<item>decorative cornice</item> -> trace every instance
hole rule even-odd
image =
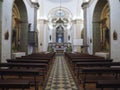
[[[32,2],[33,5],[37,8],[41,7],[40,6],[38,2]]]
[[[41,22],[48,23],[49,21],[45,19],[39,19],[38,22]]]
[[[82,3],[81,7],[84,9],[85,7],[86,9],[89,3],[87,2],[83,2],[85,3]]]
[[[76,24],[76,23],[80,22],[81,23],[85,22],[81,19],[74,19],[76,20],[72,20],[72,23]]]

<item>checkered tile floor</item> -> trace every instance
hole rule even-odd
[[[50,76],[48,80],[47,84],[45,88],[45,90],[79,90],[76,85],[69,70],[67,65],[65,61],[63,56],[57,56],[55,61],[54,65],[50,74]]]

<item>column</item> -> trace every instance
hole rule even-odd
[[[33,48],[33,52],[37,52],[38,48],[38,41],[37,37],[38,39],[37,33],[38,35],[37,30],[37,11],[39,7],[39,2],[38,4],[37,0],[35,0],[34,4],[33,2],[34,6],[34,24],[33,28],[34,26],[33,30],[35,31],[35,44]]]
[[[86,2],[85,1],[82,5],[83,10],[84,12],[83,11],[84,15],[84,35],[83,46],[85,46],[84,49],[84,53],[88,53],[87,46],[86,48],[87,44],[87,9],[88,3]]]
[[[39,22],[39,34],[38,41],[39,45],[38,43],[39,51],[40,52],[44,51],[43,50],[44,37],[44,19],[41,19]]]
[[[0,38],[2,33],[1,30],[2,32],[2,1],[4,0],[0,0]],[[0,39],[0,52],[1,50],[1,37]],[[1,57],[1,51],[0,53],[0,59]]]

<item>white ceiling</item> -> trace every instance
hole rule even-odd
[[[61,0],[61,7],[66,9],[70,11],[73,16],[72,18],[75,19],[76,18],[83,19],[83,10],[81,6],[84,0]],[[40,5],[39,12],[39,18],[43,19],[42,18],[48,19],[48,17],[49,13],[55,9],[60,7],[60,0],[38,0]]]

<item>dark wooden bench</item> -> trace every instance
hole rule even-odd
[[[31,60],[27,59],[20,59],[22,60],[18,59],[7,59],[7,62],[10,63],[37,63],[46,64],[47,66],[47,68],[49,68],[51,64],[49,60],[33,60],[29,59]],[[44,67],[44,66],[43,65],[43,67]]]
[[[71,61],[71,66],[73,69],[74,71],[75,69],[76,64],[77,65],[81,66],[78,64],[82,64],[80,63],[84,62],[82,63],[86,62],[84,63],[90,62],[94,62],[92,63],[97,62],[97,63],[100,62],[104,63],[105,61],[105,63],[108,62],[112,62],[114,60],[110,59],[106,59],[108,60],[102,59],[74,59],[72,60]]]
[[[78,79],[79,79],[79,75],[80,69],[86,67],[91,67],[89,68],[94,67],[110,67],[115,66],[119,67],[120,66],[120,62],[76,62],[75,65],[74,69],[75,67],[74,72],[76,74]]]
[[[120,78],[119,80],[111,79],[113,80],[109,79],[111,80],[99,80],[96,82],[96,86],[97,88],[101,88],[101,90],[103,90],[105,88],[114,88],[114,90],[118,90],[119,87],[120,89]]]
[[[24,57],[26,56],[22,57],[18,57],[14,60],[19,60],[17,59],[22,60],[30,60],[28,61],[33,60],[38,60],[42,62],[44,61],[45,63],[45,59],[49,64],[52,64],[53,60],[53,58],[51,56],[50,58],[46,56],[47,57],[36,57],[30,56]]]
[[[120,62],[77,62],[76,65],[76,67],[105,67],[116,66],[120,66]]]
[[[21,79],[12,80],[8,79],[4,80],[0,79],[0,89],[5,90],[3,89],[8,89],[6,90],[11,89],[20,89],[24,90],[25,89],[29,89],[30,87],[30,81],[28,80],[19,80]]]
[[[19,68],[25,69],[23,68],[28,69],[32,69],[30,68],[35,69],[35,68],[39,69],[40,75],[38,76],[42,76],[44,82],[45,78],[46,73],[47,74],[48,69],[47,64],[43,63],[0,63],[0,67],[3,68],[3,67],[12,68],[10,69],[14,68],[21,69]]]
[[[44,63],[49,64],[49,60],[37,60],[25,59],[7,59],[7,62],[15,62],[13,63],[17,62],[15,63],[19,62],[18,63],[24,62],[22,63]]]
[[[80,74],[81,74],[81,78],[80,76],[81,82],[83,85],[84,90],[87,89],[85,87],[86,83],[95,83],[99,80],[105,80],[114,79],[118,79],[119,77],[120,72],[120,68],[116,68],[102,67],[96,67],[98,68],[94,67],[96,68],[92,68],[88,67],[90,68],[81,68],[79,75]]]
[[[41,75],[40,74],[39,70],[37,69],[0,69],[1,80],[2,79],[6,79],[5,76],[19,76],[21,80],[23,76],[30,76],[34,78],[32,81],[29,79],[31,84],[34,83],[35,85],[35,90],[38,90],[38,85],[37,76]],[[24,78],[23,77],[23,79],[24,79]],[[40,81],[39,80],[39,82],[40,82]]]

